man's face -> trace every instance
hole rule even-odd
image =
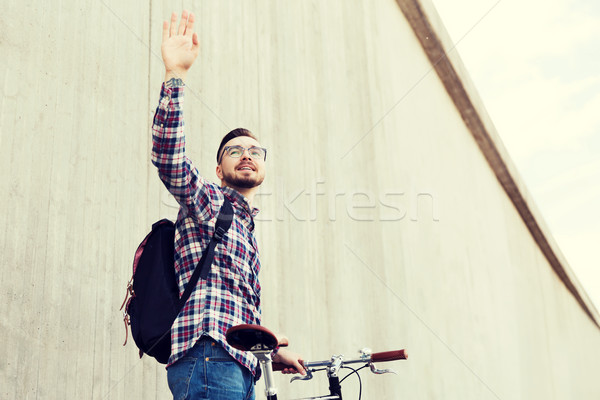
[[[216,166],[216,173],[218,177],[222,181],[224,185],[236,189],[247,189],[257,187],[263,182],[265,175],[265,162],[263,158],[258,159],[252,158],[247,150],[244,151],[241,157],[237,158],[230,157],[227,153],[222,151],[221,162]],[[246,149],[255,146],[260,147],[260,143],[251,137],[243,136],[239,136],[227,142],[224,147],[231,146],[241,146]]]

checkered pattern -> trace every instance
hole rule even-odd
[[[181,295],[213,234],[217,216],[225,195],[231,201],[235,214],[229,231],[215,250],[215,257],[207,280],[200,279],[194,291],[172,326],[172,353],[167,365],[171,365],[183,356],[204,333],[221,343],[231,355],[255,374],[258,372],[256,359],[251,353],[241,352],[229,346],[225,340],[225,332],[229,327],[240,324],[260,324],[261,313],[260,304],[260,285],[258,279],[260,267],[257,244],[254,235],[254,217],[259,210],[251,209],[246,198],[233,189],[221,187],[205,180],[185,155],[185,145],[183,111],[184,87],[168,88],[163,84],[158,108],[154,116],[152,162],[158,169],[160,178],[181,206],[176,223],[175,244],[175,268]]]

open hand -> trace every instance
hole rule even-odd
[[[179,24],[177,27],[177,13],[172,13],[170,21],[164,21],[163,26],[161,51],[163,60],[166,70],[166,75],[165,82],[172,78],[185,79],[187,72],[197,57],[200,49],[198,36],[193,30],[195,18],[194,14],[183,10]]]

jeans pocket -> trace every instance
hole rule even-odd
[[[191,379],[198,360],[192,357],[184,357],[168,368],[167,369],[167,373],[168,385],[173,395],[173,400],[183,400],[187,399],[190,387]]]
[[[240,365],[237,361],[231,360],[211,360],[205,364],[208,364],[206,369],[208,385],[209,398],[219,400],[243,400],[252,398],[253,381],[251,373],[244,367]]]
[[[207,362],[207,377],[209,384],[209,386],[218,387],[223,390],[226,390],[238,392],[244,392],[244,384],[243,386],[244,378],[240,366],[236,361],[230,360],[219,360],[212,359]]]

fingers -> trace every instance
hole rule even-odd
[[[306,375],[305,369],[302,360],[297,360],[294,364],[295,370],[302,375]]]
[[[183,35],[185,32],[186,25],[188,21],[188,13],[185,9],[182,13],[181,19],[179,25],[178,32],[177,34],[179,35]]]
[[[182,35],[191,36],[195,33],[193,31],[195,19],[195,15],[184,10],[182,13],[181,19],[177,28],[177,13],[173,12],[171,15],[170,22],[163,22],[163,41],[166,39],[175,35]]]
[[[193,33],[192,40],[192,51],[196,56],[198,55],[200,50],[200,46],[198,36],[196,33]]]
[[[177,15],[174,11],[171,16],[170,25],[170,29],[169,36],[174,36],[175,34],[175,28],[177,21]]]
[[[163,42],[169,38],[169,22],[167,21],[163,21],[162,38]]]
[[[284,374],[295,374],[299,373],[302,375],[306,375],[306,371],[303,365],[303,364],[302,360],[298,360],[294,362],[293,362],[291,367],[290,368],[286,368],[281,371]]]
[[[281,371],[284,374],[296,374],[300,373],[302,375],[306,375],[305,369],[301,368],[296,369],[294,368],[287,368]]]
[[[192,13],[190,13],[187,21],[187,25],[185,29],[185,35],[187,36],[191,36],[193,33],[194,24],[195,20],[195,15]]]

